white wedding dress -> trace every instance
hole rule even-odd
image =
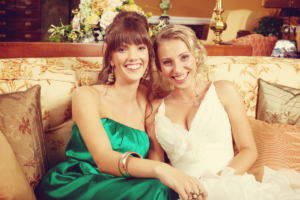
[[[264,175],[262,183],[256,181],[253,175],[248,174],[242,175],[233,175],[234,169],[226,167],[234,156],[230,122],[227,113],[223,107],[217,95],[213,82],[207,92],[191,124],[189,131],[176,124],[172,123],[170,119],[165,116],[165,105],[163,99],[155,117],[155,130],[158,141],[167,154],[172,166],[185,173],[191,176],[199,178],[201,183],[208,193],[208,200],[300,200],[300,173],[289,169],[284,169],[277,171],[264,167]],[[221,176],[215,175],[222,170]]]

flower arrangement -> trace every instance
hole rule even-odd
[[[152,16],[151,11],[145,14],[141,7],[140,7],[134,3],[134,0],[85,0],[79,7],[80,11],[77,9],[72,11],[74,17],[70,25],[64,25],[61,21],[61,27],[57,27],[52,25],[48,32],[51,33],[49,40],[53,42],[76,42],[89,43],[103,41],[105,36],[105,30],[112,22],[115,16],[120,12],[137,12],[138,14],[146,16],[147,19]],[[149,35],[154,36],[160,28],[164,26],[164,22],[160,22],[159,25],[149,30]]]

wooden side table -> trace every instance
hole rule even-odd
[[[204,44],[204,46],[207,52],[208,56],[252,56],[253,50],[252,46],[248,45],[240,45],[224,44],[219,45],[209,44]]]

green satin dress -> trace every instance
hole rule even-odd
[[[66,148],[66,152],[67,160],[54,167],[48,172],[44,176],[39,187],[38,199],[45,200],[54,199],[58,199],[75,200],[73,199],[90,200],[94,199],[101,200],[116,200],[121,199],[134,200],[139,199],[152,200],[179,199],[178,194],[171,189],[163,185],[158,179],[142,178],[133,178],[127,179],[100,172],[87,148],[78,128],[76,122],[73,126],[71,138]],[[145,132],[129,127],[109,119],[101,119],[102,123],[111,143],[113,150],[122,153],[129,151],[134,151],[139,153],[144,159],[147,154],[149,147],[149,138]]]

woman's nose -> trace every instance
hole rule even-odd
[[[181,74],[180,73],[182,72],[183,68],[183,66],[176,62],[174,62],[174,68],[173,68],[175,73]]]
[[[138,53],[136,49],[132,48],[130,48],[129,53],[129,60],[136,60],[138,56],[137,53]]]

